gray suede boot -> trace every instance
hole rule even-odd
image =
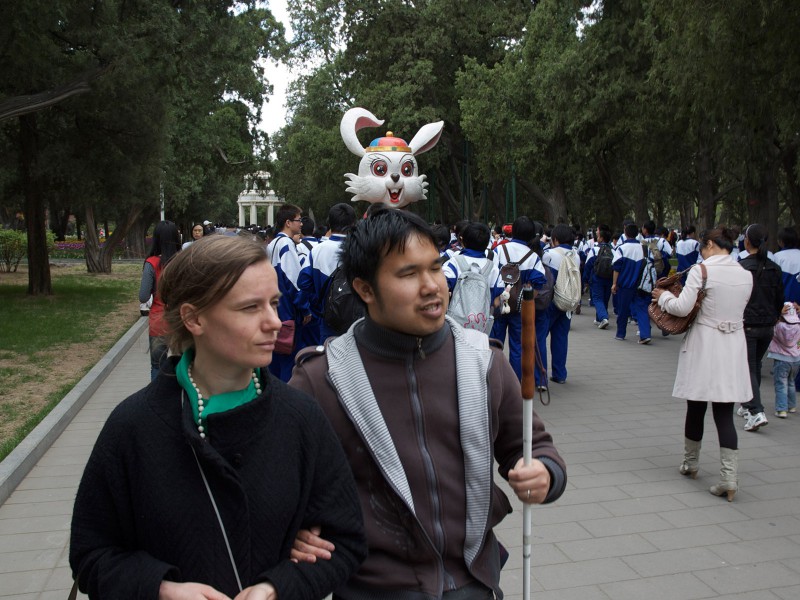
[[[728,502],[732,501],[735,493],[738,491],[738,479],[737,475],[738,467],[738,450],[720,447],[721,463],[721,467],[720,472],[721,480],[718,484],[711,486],[710,491],[713,495],[720,496],[727,495]]]
[[[683,475],[696,479],[699,468],[699,454],[701,447],[701,442],[685,438],[685,449],[684,458],[679,468],[679,472]]]

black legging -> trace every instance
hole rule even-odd
[[[738,449],[738,438],[733,419],[733,411],[734,403],[722,402],[712,402],[712,413],[718,434],[720,447],[732,449]],[[685,437],[694,441],[701,441],[703,437],[705,415],[707,408],[708,402],[688,400],[685,424]]]

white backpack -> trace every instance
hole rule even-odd
[[[581,299],[582,291],[581,276],[579,268],[579,264],[576,256],[574,250],[564,251],[558,248],[554,248],[562,257],[553,291],[553,302],[558,309],[567,312],[572,312],[579,306]]]
[[[469,262],[460,255],[455,255],[452,259],[458,267],[459,273],[457,281],[454,287],[448,308],[447,313],[466,329],[474,329],[487,334],[491,331],[494,319],[491,309],[491,293],[487,278],[493,266],[491,259],[479,270],[475,264]]]

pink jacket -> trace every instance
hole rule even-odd
[[[769,357],[781,359],[781,356],[786,357],[789,362],[796,362],[800,357],[800,323],[790,323],[780,320],[775,327],[773,337],[768,349]]]

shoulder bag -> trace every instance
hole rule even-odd
[[[678,334],[685,333],[693,323],[700,309],[702,301],[706,294],[707,272],[705,265],[701,263],[697,266],[701,268],[702,282],[701,287],[698,292],[694,307],[686,316],[679,317],[671,314],[662,309],[654,299],[648,306],[649,316],[659,329],[669,334]],[[690,268],[667,277],[661,278],[656,282],[655,287],[669,291],[675,296],[679,296],[683,288],[680,282],[682,276],[692,268]]]

